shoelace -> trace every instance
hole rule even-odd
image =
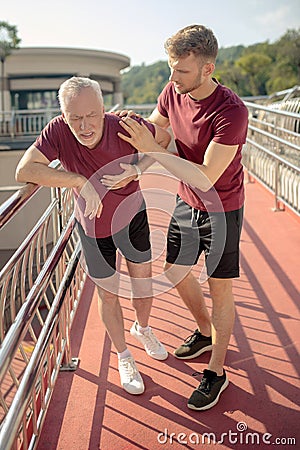
[[[200,336],[195,332],[194,333],[187,337],[184,341],[186,343],[192,343],[198,340]]]
[[[120,365],[122,368],[123,373],[125,373],[125,375],[130,381],[134,378],[137,373],[137,370],[135,365],[134,362],[130,361],[122,361],[121,359],[120,364]]]
[[[149,330],[143,334],[144,337],[146,342],[145,343],[150,350],[150,351],[154,351],[155,350],[161,346],[160,343],[153,333]]]
[[[207,377],[206,379],[206,377],[202,379],[200,384],[198,388],[197,389],[198,391],[203,392],[207,394],[210,392],[212,383],[212,378]]]
[[[207,394],[210,392],[212,383],[213,377],[208,376],[204,376],[201,381],[200,384],[197,389],[198,391],[203,392]],[[197,372],[197,371],[192,374],[193,377],[196,377],[200,375],[204,375],[204,373],[202,372]]]

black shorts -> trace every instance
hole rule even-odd
[[[196,264],[202,252],[204,251],[205,257],[207,276],[215,278],[234,278],[239,276],[239,248],[240,236],[243,219],[243,206],[241,209],[228,212],[218,213],[210,213],[194,209],[177,196],[176,206],[169,226],[167,244],[167,263],[188,266],[192,266]]]
[[[93,238],[86,235],[80,223],[77,221],[78,230],[89,274],[92,278],[106,278],[114,275],[116,268],[116,253],[118,248],[126,259],[132,262],[139,263],[147,262],[151,260],[151,255],[150,234],[147,214],[145,208],[145,203],[143,203],[142,208],[131,221],[129,225],[114,235],[103,238]]]

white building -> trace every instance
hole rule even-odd
[[[54,108],[58,106],[57,99],[57,90],[62,82],[73,75],[80,76],[86,76],[98,81],[102,89],[104,96],[111,95],[111,105],[122,103],[123,99],[120,85],[121,79],[120,71],[130,65],[130,60],[127,56],[112,52],[73,48],[51,48],[34,47],[16,49],[6,58],[4,66],[4,112],[13,109],[33,109]]]

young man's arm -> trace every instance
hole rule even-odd
[[[85,177],[79,174],[62,170],[55,169],[48,166],[50,162],[33,144],[32,146],[28,148],[19,162],[16,169],[16,181],[23,183],[29,182],[49,187],[63,187],[76,189],[77,193],[83,197],[86,203],[86,206],[84,216],[92,219],[95,217],[100,217],[102,209],[102,203],[98,194],[92,185]]]
[[[162,128],[165,129],[169,127],[170,123],[168,118],[159,113],[158,108],[156,107],[147,119],[150,122],[157,125]]]
[[[196,164],[173,155],[155,141],[152,135],[144,124],[140,124],[128,117],[123,117],[120,123],[126,132],[131,136],[129,137],[118,132],[119,137],[128,142],[141,152],[145,153],[155,159],[174,175],[179,179],[205,192],[211,188],[221,176],[232,161],[238,148],[238,145],[224,145],[211,141],[205,153],[203,164]],[[150,121],[153,120],[161,126],[168,126],[168,119],[161,115],[156,108],[149,118]]]
[[[124,171],[119,175],[104,175],[101,180],[102,184],[106,187],[111,190],[115,190],[125,186],[130,182],[134,180],[138,180],[142,173],[148,169],[154,162],[155,160],[149,155],[144,154],[139,160],[136,164],[129,164],[121,163],[120,166]],[[169,132],[157,125],[153,124],[155,128],[155,135],[153,138],[154,142],[155,142],[163,148],[167,148],[171,140]],[[149,131],[151,134],[153,136],[151,132]]]

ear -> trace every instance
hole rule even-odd
[[[63,112],[61,114],[63,119],[66,124],[67,124],[67,121]]]
[[[212,75],[215,69],[215,65],[212,63],[206,63],[203,68],[203,74],[204,76],[208,76]]]

